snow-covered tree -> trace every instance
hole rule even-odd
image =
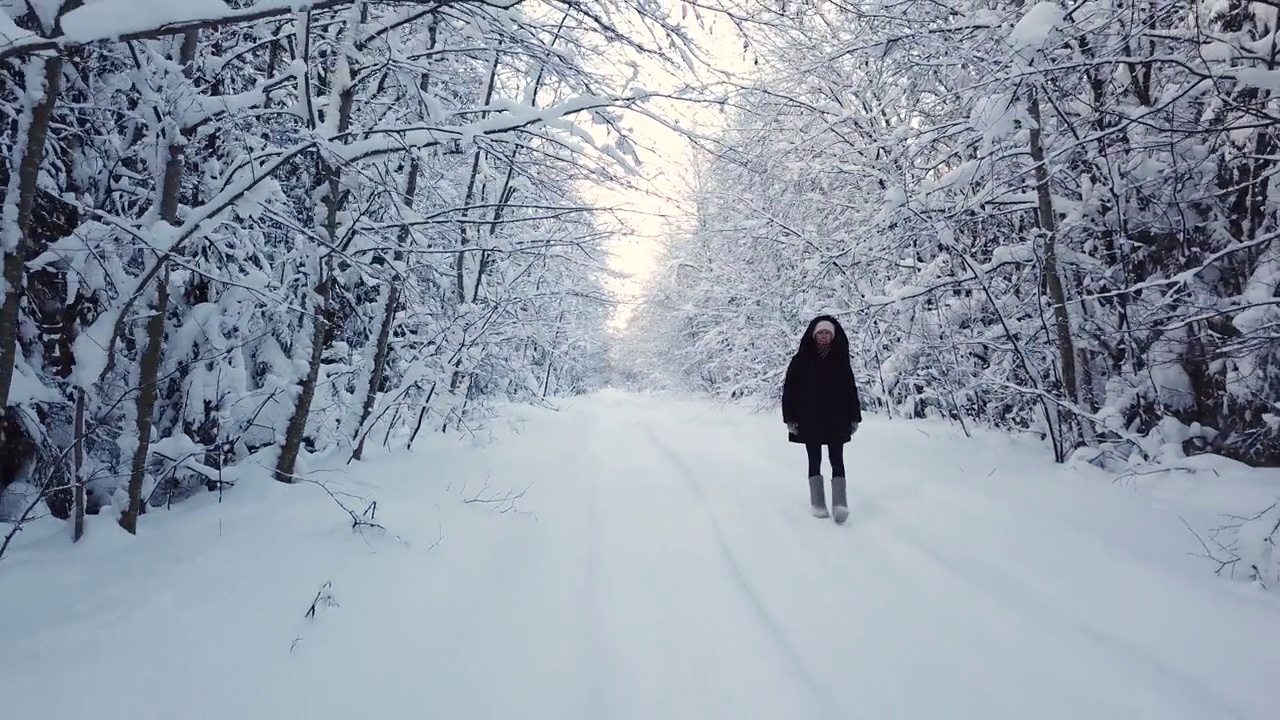
[[[1061,460],[1074,453],[1102,464],[1213,450],[1252,464],[1280,465],[1280,310],[1276,203],[1270,186],[1276,133],[1274,10],[1262,4],[914,2],[870,6],[829,3],[770,4],[724,0],[718,7],[733,9],[755,59],[755,76],[737,94],[720,137],[709,143],[692,219],[668,249],[667,271],[655,281],[651,301],[672,316],[637,324],[686,383],[717,393],[777,394],[779,368],[811,313],[831,310],[847,320],[867,402],[896,415],[936,414],[1042,434]]]
[[[157,3],[148,15],[113,0],[54,0],[38,3],[0,3],[0,107],[4,107],[4,299],[0,317],[0,405],[4,412],[0,491],[15,481],[35,489],[58,517],[110,510],[131,533],[146,509],[224,484],[226,467],[252,460],[288,483],[305,474],[309,452],[345,452],[358,459],[368,447],[473,423],[491,399],[536,399],[591,390],[608,371],[602,231],[583,184],[617,182],[635,161],[625,115],[651,95],[618,69],[630,56],[670,62],[669,45],[688,42],[666,10],[623,2],[479,0],[332,0]]]

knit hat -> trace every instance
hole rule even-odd
[[[835,330],[834,326],[829,320],[821,320],[814,326],[813,334],[816,338],[817,333],[825,329],[835,335]]]

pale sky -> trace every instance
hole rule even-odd
[[[631,313],[634,301],[656,268],[656,254],[660,247],[666,222],[664,216],[683,215],[688,199],[686,170],[691,167],[695,157],[694,150],[682,135],[654,120],[635,113],[627,113],[626,124],[634,130],[640,158],[644,165],[638,184],[649,188],[649,192],[598,186],[586,189],[587,197],[599,205],[626,208],[621,220],[631,227],[631,233],[616,235],[610,245],[610,267],[632,276],[628,279],[609,283],[621,303],[611,326],[620,330]],[[725,20],[707,17],[707,30],[689,29],[698,33],[694,38],[717,68],[740,72],[748,65],[743,56],[742,39]],[[661,100],[650,107],[661,111],[668,121],[678,119],[681,125],[702,132],[714,131],[719,125],[720,111],[715,107]],[[639,77],[638,84],[656,91],[670,91],[677,81],[668,74],[655,68],[655,72]]]
[[[656,268],[656,254],[660,249],[667,216],[678,216],[685,213],[685,181],[681,171],[693,161],[693,152],[682,136],[647,118],[631,116],[629,124],[636,129],[636,136],[653,150],[639,152],[644,165],[639,183],[652,189],[648,192],[597,185],[588,192],[588,197],[598,205],[623,208],[620,220],[630,227],[626,234],[615,235],[609,245],[611,269],[633,275],[628,279],[609,283],[622,304],[614,318],[614,327],[621,328],[631,311],[630,301],[639,293]]]

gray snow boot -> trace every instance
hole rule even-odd
[[[824,479],[821,474],[808,477],[811,500],[811,511],[814,517],[821,518],[825,518],[829,517],[828,511],[826,506],[825,495]]]
[[[846,520],[849,514],[847,498],[847,487],[846,478],[841,476],[832,477],[832,516],[836,523],[843,524]]]

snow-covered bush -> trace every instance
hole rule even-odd
[[[1057,4],[908,2],[885,12],[834,2],[741,9],[754,77],[734,101],[695,174],[686,222],[672,227],[663,267],[632,330],[656,346],[645,367],[673,384],[729,396],[744,392],[773,397],[796,336],[815,312],[836,313],[849,331],[866,403],[894,415],[961,418],[1044,437],[1061,461],[1085,446],[1119,466],[1158,460],[1169,451],[1214,452],[1254,465],[1280,466],[1280,205],[1272,188],[1280,131],[1270,59],[1277,46],[1276,15],[1247,2],[1198,6],[1083,3],[1065,14]]]
[[[476,422],[490,401],[587,392],[607,370],[608,304],[602,264],[604,235],[583,185],[615,182],[636,160],[623,110],[643,105],[649,94],[610,69],[624,54],[672,64],[669,42],[686,42],[664,10],[625,2],[533,4],[491,0],[454,0],[444,3],[342,1],[154,3],[155,13],[124,12],[107,0],[49,0],[0,8],[0,98],[4,162],[4,302],[0,309],[0,407],[7,409],[0,452],[0,488],[20,479],[49,489],[49,510],[60,516],[109,510],[132,532],[139,514],[206,488],[222,488],[227,465],[269,458],[279,480],[294,481],[307,452],[361,455],[367,448]]]
[[[1249,579],[1265,586],[1280,587],[1280,553],[1276,547],[1280,539],[1280,502],[1276,502],[1261,512],[1249,517],[1241,519],[1239,526],[1235,528],[1232,548],[1239,558],[1240,571]]]

